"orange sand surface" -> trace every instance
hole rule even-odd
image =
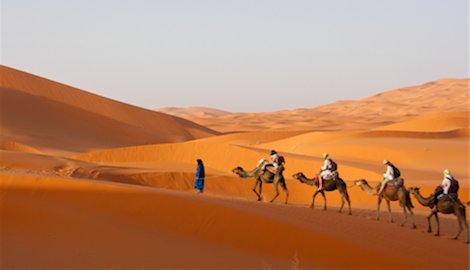
[[[135,107],[2,66],[0,152],[0,265],[1,269],[24,268],[114,268],[291,269],[469,269],[469,245],[465,243],[467,235],[465,230],[458,240],[450,240],[458,231],[456,216],[441,214],[441,237],[426,233],[429,208],[422,207],[413,196],[416,229],[412,229],[409,219],[402,228],[403,213],[397,202],[392,202],[394,223],[387,223],[386,206],[383,202],[379,221],[375,220],[377,197],[369,195],[353,184],[353,180],[364,178],[373,186],[378,184],[384,170],[382,159],[389,159],[400,168],[406,187],[420,187],[423,195],[429,195],[442,180],[442,171],[448,167],[460,182],[459,198],[465,203],[470,201],[469,111],[462,106],[469,94],[461,90],[468,80],[443,80],[417,87],[410,87],[387,92],[362,100],[353,106],[348,101],[322,106],[323,122],[334,129],[321,128],[316,121],[309,126],[294,116],[293,112],[276,112],[276,119],[286,124],[269,127],[269,117],[265,118],[267,127],[258,126],[247,132],[246,125],[233,121],[220,130],[218,117],[234,117],[231,113],[197,107],[190,116],[204,116],[210,128],[180,118]],[[312,178],[322,166],[322,152],[328,152],[338,164],[340,175],[346,182],[351,200],[352,214],[338,213],[340,197],[337,191],[327,193],[327,211],[322,210],[324,202],[321,196],[317,196],[314,209],[309,208],[315,188],[301,183],[291,177],[299,171]],[[289,192],[288,205],[284,204],[287,195],[282,191],[274,203],[268,203],[274,195],[273,185],[263,184],[263,200],[258,203],[252,189],[256,181],[251,178],[243,179],[230,172],[237,165],[251,171],[262,157],[267,158],[271,149],[276,149],[286,157],[285,177]],[[204,160],[206,171],[205,192],[196,195],[193,186],[197,157]],[[370,121],[373,115],[382,111],[384,101],[394,101],[399,108],[382,120]],[[256,121],[268,115],[253,114],[242,116]],[[448,110],[436,106],[431,111],[427,104],[446,103]],[[354,115],[354,122],[338,117],[342,113]],[[399,106],[399,102],[416,105],[408,111]],[[451,98],[450,91],[460,97],[459,103]],[[287,123],[299,123],[288,129]],[[212,129],[229,132],[222,135]]]

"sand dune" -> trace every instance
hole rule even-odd
[[[401,124],[400,132],[395,131],[388,127],[380,130],[357,132],[317,132],[297,134],[284,138],[273,138],[268,142],[259,139],[255,141],[247,139],[253,136],[260,138],[262,133],[240,133],[221,136],[183,143],[142,146],[105,150],[81,155],[77,158],[93,162],[155,162],[170,160],[179,162],[192,163],[197,158],[204,158],[208,167],[221,171],[229,172],[232,168],[238,165],[248,168],[253,167],[260,158],[268,155],[270,149],[276,149],[285,155],[288,161],[286,170],[286,174],[292,174],[298,171],[315,172],[321,165],[321,153],[328,152],[339,162],[343,176],[349,179],[364,177],[372,177],[378,180],[383,169],[382,160],[387,159],[391,160],[400,166],[405,176],[421,181],[434,179],[438,182],[444,168],[449,168],[464,181],[464,186],[470,179],[468,172],[469,155],[468,130],[466,121],[462,120],[459,125],[446,121],[447,113],[433,118],[435,122],[441,121],[444,127],[446,122],[454,128],[465,127],[456,132],[439,131],[433,132],[414,131],[422,119],[426,125],[430,120],[426,117],[412,120],[412,129],[406,130],[407,123]],[[457,114],[465,118],[466,114]]]
[[[443,168],[449,168],[460,181],[460,199],[469,202],[469,124],[467,80],[442,80],[421,86],[404,88],[357,101],[344,101],[316,108],[268,113],[231,113],[203,108],[192,108],[189,115],[210,128],[231,132],[222,134],[183,119],[121,103],[2,66],[0,152],[0,268],[193,268],[342,269],[346,268],[361,269],[468,269],[469,255],[463,234],[458,241],[451,241],[458,228],[455,217],[441,215],[441,237],[437,238],[425,233],[429,209],[421,206],[413,199],[417,230],[386,223],[384,205],[380,221],[373,220],[378,199],[352,185],[354,179],[364,178],[376,186],[383,175],[382,159],[389,159],[401,168],[406,187],[417,186],[428,196],[441,181]],[[318,195],[314,209],[309,208],[315,189],[291,178],[292,174],[301,171],[311,178],[320,169],[322,152],[329,152],[338,163],[341,177],[346,181],[352,204],[352,216],[336,213],[340,204],[339,192],[327,192],[328,211],[321,211],[323,200]],[[274,195],[274,186],[263,184],[263,200],[258,203],[252,189],[256,180],[239,178],[230,171],[237,166],[252,170],[260,158],[267,157],[272,148],[286,156],[286,182],[289,189],[289,205],[283,204],[287,194],[282,193],[274,204],[267,203]],[[206,168],[206,187],[203,195],[195,194],[193,187],[196,158],[203,158]],[[393,218],[399,222],[403,218],[398,203],[392,203]],[[393,104],[394,110],[384,109],[385,104]],[[234,132],[238,130],[257,130],[249,132]],[[186,110],[172,110],[179,114]]]
[[[99,96],[55,82],[0,65],[1,80],[0,91],[2,103],[0,139],[23,143],[45,151],[80,152],[95,149],[141,144],[184,141],[213,135],[218,133],[184,119],[143,109]]]
[[[349,101],[338,101],[333,103],[312,108],[287,110],[263,113],[236,113],[217,115],[207,114],[203,116],[191,113],[192,109],[188,108],[185,112],[181,107],[176,114],[195,122],[222,132],[237,131],[278,130],[322,130],[326,131],[337,130],[363,130],[386,125],[410,119],[416,116],[434,112],[450,112],[469,111],[469,79],[443,79],[421,85],[401,88],[380,93],[376,95],[359,100]]]

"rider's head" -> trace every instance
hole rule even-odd
[[[451,172],[447,169],[446,168],[443,172],[444,176],[447,176],[445,177],[450,176],[451,176]]]
[[[277,154],[278,153],[274,150],[271,150],[270,156],[271,155]]]
[[[384,160],[383,163],[383,165],[389,165],[390,163],[390,161],[386,160]]]
[[[323,159],[326,160],[329,156],[329,154],[327,153],[323,153]]]

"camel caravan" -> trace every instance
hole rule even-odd
[[[388,222],[392,223],[391,202],[398,202],[403,211],[403,220],[400,225],[404,226],[409,217],[411,221],[411,228],[416,228],[413,211],[414,207],[411,200],[411,193],[420,204],[431,209],[431,214],[427,217],[428,225],[428,232],[432,232],[431,219],[435,217],[437,228],[436,236],[440,236],[440,225],[438,214],[456,214],[459,227],[459,231],[453,239],[457,239],[465,227],[467,234],[467,243],[470,243],[470,233],[466,215],[466,207],[457,196],[459,187],[458,182],[447,169],[443,171],[444,177],[443,182],[433,193],[426,197],[421,195],[418,187],[405,188],[404,181],[398,168],[388,160],[384,160],[383,165],[387,167],[383,179],[376,187],[371,187],[365,179],[354,180],[353,183],[367,193],[378,198],[377,205],[376,220],[379,220],[381,202],[385,200],[388,211]],[[271,204],[280,195],[279,185],[286,194],[285,205],[288,201],[289,193],[283,173],[286,160],[273,149],[270,154],[270,159],[261,159],[255,168],[250,171],[245,171],[240,165],[231,171],[243,178],[255,178],[255,184],[252,190],[257,196],[258,201],[262,201],[262,183],[274,184],[275,196],[270,200]],[[325,192],[338,191],[341,196],[341,205],[338,212],[342,212],[346,201],[348,205],[348,214],[351,215],[351,204],[345,181],[339,177],[337,165],[330,157],[328,153],[323,153],[324,164],[317,175],[312,178],[308,178],[301,171],[291,176],[301,183],[316,187],[310,208],[314,208],[316,198],[318,194],[322,195],[324,201],[323,210],[327,211],[327,203]]]

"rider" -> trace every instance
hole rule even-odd
[[[270,156],[270,160],[273,165],[274,163],[276,167],[277,166],[279,165],[279,154],[275,151],[277,150],[272,149],[274,150],[271,150]]]
[[[383,180],[381,181],[381,185],[379,190],[377,193],[378,196],[380,196],[383,191],[385,187],[388,182],[393,180],[400,176],[397,176],[395,175],[394,168],[395,167],[390,161],[386,160],[384,160],[382,164],[387,166],[387,169],[385,173],[384,174]]]
[[[448,169],[445,169],[443,172],[444,177],[442,182],[440,186],[437,187],[434,193],[434,205],[433,210],[437,210],[437,203],[440,198],[444,195],[450,195],[453,199],[457,199],[458,197],[457,193],[458,191],[458,185],[456,182],[456,180]]]
[[[321,167],[319,177],[318,176],[319,182],[319,187],[318,191],[322,191],[323,189],[323,180],[329,178],[331,178],[332,173],[336,171],[337,169],[335,165],[336,163],[333,162],[328,153],[323,153],[324,165]]]
[[[279,165],[279,154],[275,151],[277,150],[271,150],[270,155],[270,160],[268,161],[265,159],[260,160],[259,164],[262,164],[262,170],[265,171],[268,166],[273,168],[274,169],[269,171],[274,172],[278,169]]]

